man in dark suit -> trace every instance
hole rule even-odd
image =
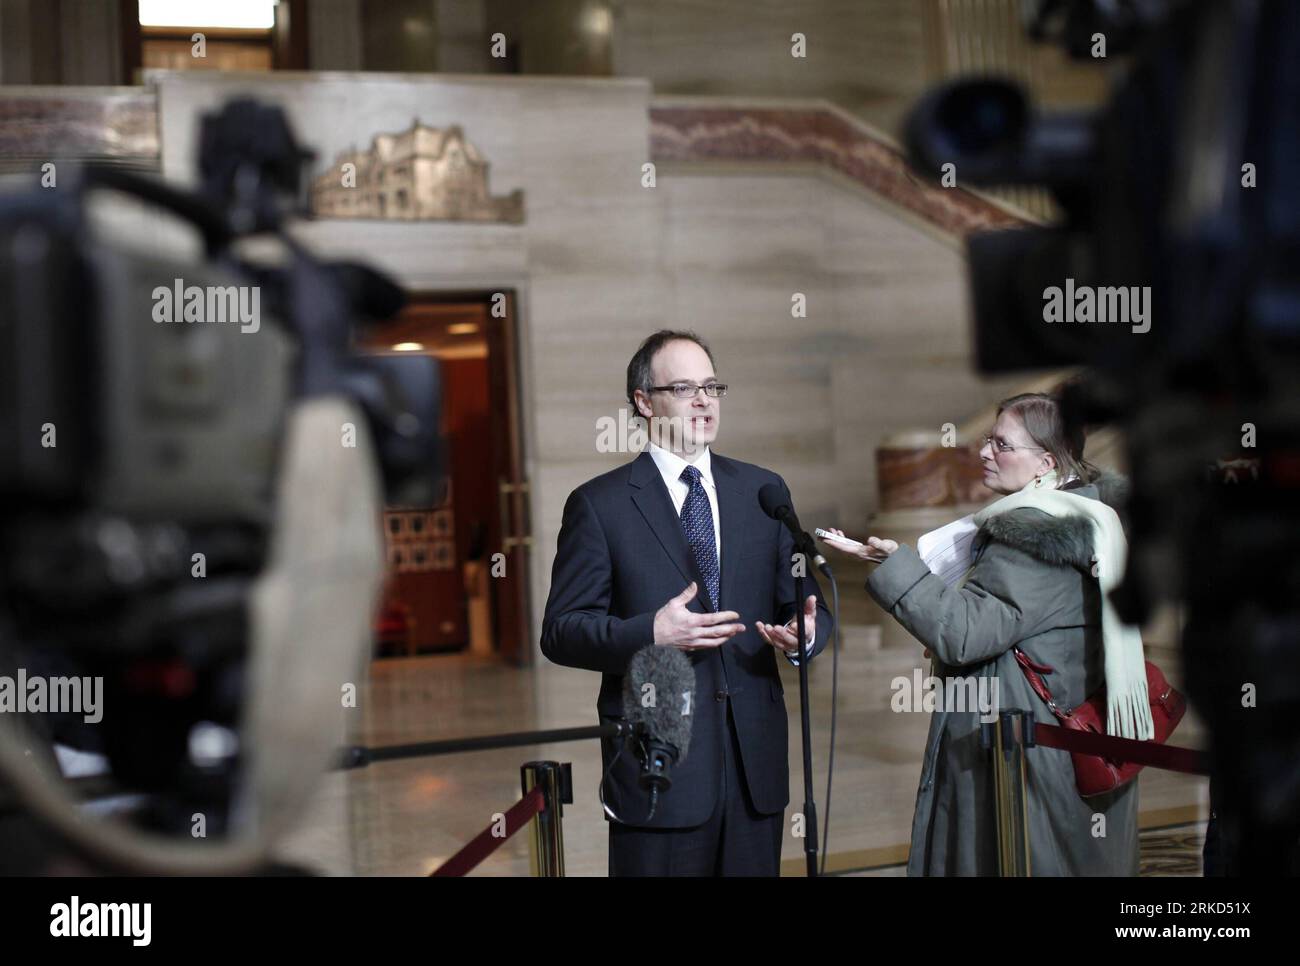
[[[793,542],[786,528],[762,513],[758,490],[770,482],[786,487],[776,473],[712,453],[725,385],[718,382],[710,349],[692,332],[660,331],[643,342],[627,368],[627,397],[649,424],[651,445],[633,461],[577,487],[566,503],[543,625],[541,649],[555,663],[603,672],[596,710],[603,721],[622,716],[622,678],[634,653],[649,645],[678,647],[690,656],[697,677],[689,749],[650,819],[648,794],[638,785],[639,762],[627,751],[615,760],[615,743],[603,741],[606,806],[617,818],[610,822],[610,875],[777,875],[789,793],[788,722],[775,652],[794,662],[797,648]],[[827,642],[832,622],[810,573],[804,609],[810,657]]]

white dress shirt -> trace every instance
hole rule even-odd
[[[721,574],[721,546],[720,523],[716,485],[711,472],[711,453],[708,447],[704,449],[694,464],[689,464],[684,458],[651,442],[649,449],[651,456],[663,479],[672,500],[675,511],[679,518],[686,498],[689,493],[689,485],[679,477],[688,465],[693,465],[699,470],[703,487],[711,509],[715,539],[715,549]]]
[[[721,576],[722,553],[719,508],[716,485],[711,470],[711,450],[706,446],[695,462],[690,464],[685,459],[651,441],[649,445],[650,455],[659,471],[671,498],[676,513],[679,517],[690,487],[680,476],[687,465],[693,465],[699,470],[703,488],[711,510],[719,572]],[[806,635],[805,650],[810,652],[815,640],[815,621],[805,626]],[[798,663],[788,653],[793,663]],[[802,606],[802,602],[798,602],[797,606]]]

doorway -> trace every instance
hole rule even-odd
[[[440,502],[428,507],[389,506],[384,512],[384,528],[389,564],[384,597],[376,628],[376,657],[442,653],[467,653],[522,666],[532,662],[529,596],[531,537],[522,443],[515,298],[512,292],[410,292],[406,306],[396,318],[372,326],[357,340],[360,351],[383,354],[416,352],[434,356],[440,364],[447,486]]]

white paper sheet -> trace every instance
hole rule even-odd
[[[953,586],[971,565],[971,546],[978,529],[972,514],[962,518],[921,536],[917,542],[918,555],[931,571],[945,581],[948,586]]]

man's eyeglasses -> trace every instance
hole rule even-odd
[[[650,391],[665,392],[671,392],[676,399],[693,399],[699,390],[703,390],[709,397],[718,398],[725,396],[729,385],[722,383],[710,383],[701,386],[689,383],[675,383],[671,385],[650,387]]]
[[[990,435],[986,435],[982,437],[983,441],[981,449],[985,446],[992,446],[996,452],[1003,453],[1012,452],[1018,450],[1033,450],[1046,451],[1042,447],[1026,446],[1017,446],[1007,443],[999,438]]]

